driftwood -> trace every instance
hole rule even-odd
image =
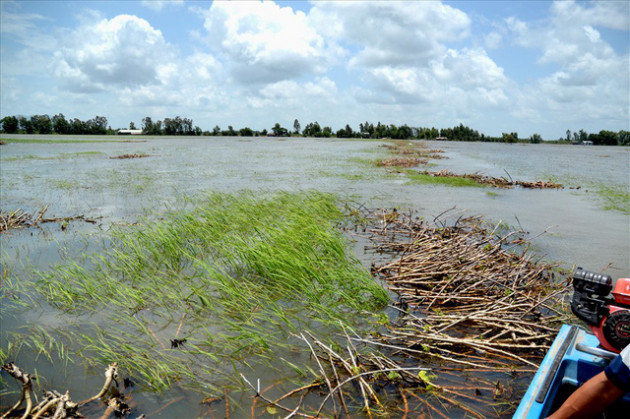
[[[0,211],[0,233],[16,228],[36,227],[44,223],[50,223],[59,222],[63,223],[61,229],[66,230],[66,223],[72,221],[81,221],[92,224],[97,224],[97,220],[92,218],[88,218],[82,215],[66,217],[44,217],[44,215],[48,209],[48,205],[35,213],[31,214],[27,213],[20,209],[10,212],[6,212]]]
[[[359,352],[346,332],[347,345],[345,354],[322,342],[308,332],[303,332],[297,337],[307,345],[318,367],[319,373],[312,382],[294,389],[274,400],[265,395],[265,390],[261,390],[259,379],[255,387],[243,374],[240,374],[244,384],[253,390],[255,396],[252,411],[254,417],[256,400],[261,399],[268,405],[289,413],[288,417],[296,416],[308,418],[339,417],[343,415],[351,417],[351,405],[355,408],[361,407],[364,413],[371,417],[377,416],[374,410],[383,411],[385,407],[377,392],[388,383],[403,381],[408,385],[425,386],[426,384],[418,373],[430,370],[425,367],[403,367],[390,359],[379,354]],[[303,405],[305,396],[315,390],[319,390],[323,397],[318,408]],[[286,406],[285,401],[299,397],[296,407]],[[359,401],[355,401],[351,393],[358,393]],[[325,413],[324,410],[327,405],[332,405]]]
[[[136,153],[132,154],[125,154],[117,156],[110,157],[110,159],[132,159],[149,157],[149,155],[145,154],[141,154]]]
[[[44,391],[42,400],[35,406],[33,406],[32,397],[32,381],[31,376],[12,363],[8,363],[1,368],[23,385],[20,398],[16,404],[6,412],[2,414],[2,418],[10,417],[20,407],[24,400],[26,400],[26,407],[20,418],[24,419],[28,418],[37,419],[45,417],[54,419],[59,418],[80,418],[84,416],[78,412],[78,408],[94,400],[101,399],[107,392],[110,388],[113,381],[118,386],[117,380],[118,374],[118,367],[117,363],[110,364],[105,372],[106,379],[104,384],[100,391],[94,396],[84,401],[76,403],[71,400],[68,390],[63,395],[56,391]],[[105,417],[114,412],[120,416],[129,413],[130,409],[123,399],[122,395],[114,395],[106,400],[107,408]]]

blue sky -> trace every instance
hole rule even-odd
[[[303,126],[312,121],[338,129],[348,124],[355,128],[364,121],[424,126],[447,127],[462,123],[491,136],[516,131],[523,138],[539,132],[546,140],[564,136],[567,129],[589,131],[630,129],[630,7],[628,1],[355,1],[351,2],[165,1],[1,1],[0,116],[62,113],[68,118],[88,119],[98,115],[106,116],[112,127],[127,127],[131,121],[139,126],[146,115],[156,120],[179,115],[208,131],[216,125],[268,129],[277,122],[289,128],[297,118]]]

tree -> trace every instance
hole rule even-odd
[[[52,117],[53,128],[54,132],[58,134],[69,134],[70,132],[70,123],[66,120],[64,115],[60,113]]]
[[[288,130],[280,125],[279,123],[276,123],[272,129],[273,132],[275,136],[287,136],[288,134]]]
[[[621,146],[630,146],[630,132],[628,131],[623,130],[618,132],[618,144]]]
[[[610,145],[608,146],[617,145],[618,143],[618,135],[616,132],[605,130],[601,130],[599,133],[600,140],[600,144],[605,145]]]
[[[239,130],[239,135],[242,136],[253,136],[254,134],[253,130],[248,127],[245,127]]]
[[[28,134],[33,134],[34,132],[34,127],[30,119],[28,119],[23,116],[19,116],[18,119],[20,129],[27,133]]]
[[[48,115],[34,115],[29,118],[35,132],[39,134],[48,134],[52,133],[52,121]]]
[[[213,128],[212,133],[213,136],[217,136],[221,134],[221,130],[219,126],[217,125]]]
[[[588,140],[588,136],[587,132],[582,129],[580,129],[579,132],[579,142],[583,142]]]
[[[87,122],[87,132],[85,133],[103,135],[107,133],[107,118],[103,116],[97,116]]]
[[[154,130],[154,124],[151,117],[148,116],[142,119],[142,126],[143,134],[152,135]]]
[[[301,126],[298,120],[296,118],[293,124],[295,134],[299,135],[300,134]]]
[[[567,142],[571,142],[571,131],[568,129],[567,128],[566,135],[566,140]]]
[[[19,123],[18,118],[15,116],[7,116],[1,119],[0,122],[2,125],[2,130],[6,133],[15,133],[18,131]]]
[[[507,143],[511,143],[509,144],[516,142],[517,139],[518,138],[513,135],[515,133],[509,133],[511,134],[506,133],[502,133],[502,138],[503,142]]]
[[[541,142],[542,140],[542,138],[540,134],[536,133],[530,137],[530,142],[534,144],[537,144]]]

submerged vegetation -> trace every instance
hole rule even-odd
[[[496,416],[511,412],[513,373],[532,371],[555,329],[554,298],[561,295],[562,287],[553,285],[554,270],[548,265],[532,261],[526,250],[519,254],[507,252],[506,246],[523,245],[523,236],[487,230],[470,221],[432,227],[396,211],[373,213],[342,210],[342,203],[332,195],[317,192],[257,194],[245,192],[232,194],[212,193],[185,201],[179,210],[145,217],[138,224],[116,227],[106,236],[103,251],[68,259],[50,269],[16,277],[3,273],[2,317],[20,310],[55,312],[56,322],[4,331],[0,362],[19,360],[21,368],[36,372],[36,358],[44,358],[54,364],[84,362],[94,372],[117,362],[117,369],[147,391],[180,388],[199,391],[204,404],[218,403],[230,416],[230,393],[253,390],[252,411],[273,416],[290,404],[291,410],[312,416],[362,413],[366,415],[459,412],[477,417]],[[371,268],[401,298],[395,310],[403,315],[393,323],[383,310],[391,299],[380,283],[351,254],[343,230],[365,231],[378,254],[397,259]],[[252,382],[259,375],[276,377],[273,391],[263,390]],[[489,371],[506,375],[496,383],[482,375]],[[481,407],[470,400],[483,400],[488,405]],[[466,371],[466,384],[461,383],[461,371]]]
[[[590,186],[602,201],[602,207],[606,210],[618,211],[626,215],[630,215],[630,192],[626,186],[610,183],[612,184],[593,184]]]
[[[65,261],[49,271],[39,272],[29,280],[9,281],[13,289],[3,295],[3,311],[9,310],[15,300],[34,309],[44,300],[65,318],[64,325],[46,329],[44,337],[27,324],[22,331],[9,333],[9,346],[3,349],[6,357],[16,357],[29,348],[51,351],[51,359],[84,360],[92,366],[116,362],[148,388],[165,389],[177,382],[187,387],[210,390],[226,384],[238,365],[239,370],[253,367],[251,356],[269,367],[282,362],[273,356],[274,348],[285,345],[289,333],[305,327],[328,328],[351,313],[372,312],[388,303],[388,296],[356,259],[348,253],[346,241],[337,227],[345,218],[332,195],[313,193],[295,194],[281,193],[259,199],[253,193],[211,194],[188,204],[187,210],[167,214],[160,219],[146,218],[139,225],[116,229],[109,239],[111,243],[103,253],[84,256],[83,260]],[[79,328],[73,325],[77,317],[90,318],[97,314],[99,321]],[[186,342],[173,350],[167,343],[180,339]],[[54,351],[53,342],[64,342],[63,351]]]

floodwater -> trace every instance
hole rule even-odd
[[[190,196],[210,190],[228,192],[244,189],[263,192],[279,190],[287,191],[316,190],[334,193],[369,207],[395,207],[399,209],[414,209],[427,219],[473,215],[480,216],[489,222],[527,230],[533,238],[534,252],[565,267],[580,266],[589,270],[606,272],[615,278],[630,275],[630,211],[626,200],[625,209],[607,209],[611,199],[601,191],[607,189],[627,195],[630,189],[630,148],[516,144],[427,142],[427,148],[444,150],[445,159],[432,160],[429,170],[447,169],[459,174],[474,173],[525,181],[552,180],[568,187],[561,190],[498,189],[487,187],[453,187],[412,183],[405,175],[373,166],[370,161],[388,156],[384,141],[366,140],[193,137],[97,137],[74,138],[74,143],[10,143],[0,147],[0,206],[3,211],[21,210],[34,212],[48,205],[47,217],[83,216],[98,220],[99,226],[72,221],[65,231],[52,224],[36,229],[13,230],[0,236],[3,262],[16,268],[25,264],[42,269],[60,260],[66,253],[94,251],[101,245],[100,234],[113,224],[132,223],[147,212],[177,208],[182,196]],[[86,371],[77,366],[65,371],[55,371],[51,381],[61,391],[71,380],[74,387],[82,387]],[[42,321],[38,314],[24,313],[13,322],[4,318],[2,338],[7,330],[23,324]],[[143,395],[146,412],[157,409],[170,401],[167,395],[147,393]],[[187,408],[175,407],[156,416],[186,415]],[[132,153],[147,154],[146,158],[118,159],[109,158]],[[90,388],[99,388],[100,370],[89,380]],[[64,139],[60,137],[13,136],[9,138]],[[369,258],[357,247],[358,257],[367,263]],[[100,140],[117,142],[89,142],[80,140]]]

